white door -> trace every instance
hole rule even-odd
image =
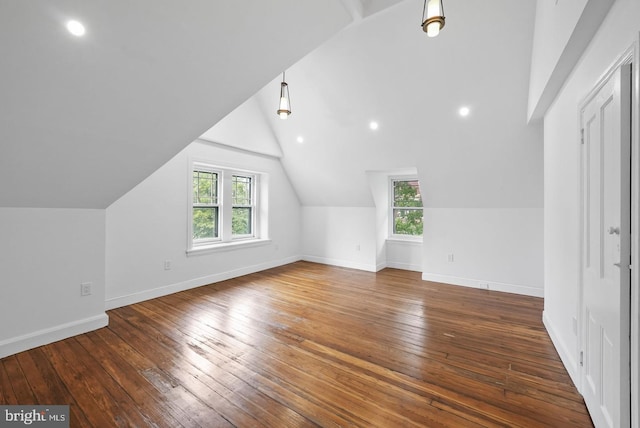
[[[628,427],[630,423],[630,190],[630,92],[631,78],[630,65],[622,65],[593,94],[581,111],[583,139],[582,144],[582,308],[582,393],[596,427]]]

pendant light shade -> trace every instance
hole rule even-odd
[[[422,26],[424,32],[426,32],[428,37],[436,37],[445,24],[445,19],[442,0],[425,0],[423,9]]]
[[[279,107],[277,113],[281,119],[286,119],[291,113],[291,106],[288,87],[287,83],[285,81],[285,74],[283,71],[283,78],[281,84],[280,94]]]

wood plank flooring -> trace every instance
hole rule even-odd
[[[560,361],[542,325],[542,299],[420,281],[420,273],[386,269],[376,274],[303,262],[297,263],[110,311],[108,327],[0,360],[0,404],[70,404],[72,427],[150,426],[171,427],[492,427],[593,427],[586,408]]]

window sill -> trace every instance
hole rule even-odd
[[[212,253],[230,251],[255,247],[264,246],[273,242],[269,239],[245,239],[247,240],[242,240],[204,245],[190,248],[186,250],[187,256],[192,256],[208,254]]]
[[[424,243],[423,242],[422,238],[400,238],[390,237],[385,240],[389,243],[394,244],[405,245],[420,246]]]

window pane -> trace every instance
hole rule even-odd
[[[193,240],[217,238],[218,236],[218,207],[209,207],[205,208],[201,207],[193,207]]]
[[[410,181],[394,181],[393,186],[393,207],[422,207],[422,202],[418,180],[412,180]]]
[[[252,235],[252,208],[246,207],[241,208],[237,207],[232,207],[232,235]]]
[[[401,235],[410,235],[421,236],[423,232],[423,213],[421,209],[394,209],[393,212],[394,221],[393,226],[393,233]]]
[[[234,175],[232,178],[232,205],[251,205],[252,198],[251,191],[252,193],[251,185],[252,177],[238,176]]]
[[[198,183],[199,175],[198,171],[193,171],[193,183],[192,187],[193,191],[193,201],[194,205],[197,202],[198,198]]]
[[[194,171],[193,182],[194,199],[193,197],[194,204],[207,204],[205,205],[217,204],[217,183],[218,175],[217,173],[201,171]]]

